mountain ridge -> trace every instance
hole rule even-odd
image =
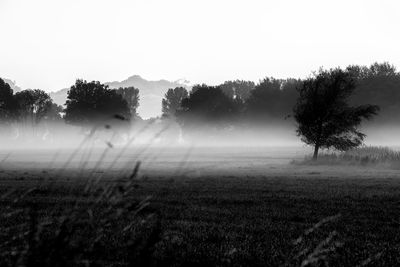
[[[1,79],[3,79],[5,83],[9,84],[14,93],[18,92],[22,90],[21,87],[20,87],[16,85],[16,81],[12,81],[11,79],[3,78]]]
[[[139,75],[133,75],[124,80],[120,81],[105,82],[104,84],[108,85],[112,89],[116,89],[120,87],[129,87],[133,86],[139,89],[140,93],[139,94],[140,99],[138,111],[139,116],[145,119],[153,117],[161,116],[161,101],[165,94],[169,88],[181,87],[185,87],[187,89],[191,88],[190,82],[185,79],[182,79],[174,81],[169,81],[164,79],[156,80],[147,80]],[[67,95],[69,88],[64,88],[57,91],[51,92],[49,93],[54,102],[60,105],[64,105],[67,98]]]

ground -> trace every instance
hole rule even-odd
[[[15,151],[2,162],[0,185],[1,205],[4,215],[8,207],[21,209],[24,216],[11,220],[12,224],[23,223],[34,206],[41,218],[55,210],[60,213],[75,205],[94,214],[102,214],[107,205],[92,209],[95,193],[89,196],[84,193],[85,181],[91,178],[101,178],[99,185],[107,185],[113,182],[123,185],[128,181],[137,160],[143,161],[138,175],[134,177],[134,190],[128,193],[124,203],[139,203],[145,199],[149,205],[134,216],[141,219],[134,228],[141,232],[147,232],[148,245],[135,245],[128,248],[146,247],[144,252],[132,260],[129,256],[133,250],[123,253],[121,246],[123,237],[109,236],[88,255],[81,256],[94,266],[105,265],[122,266],[134,262],[144,265],[169,266],[287,266],[322,266],[326,263],[332,266],[396,266],[400,260],[399,232],[400,222],[400,172],[383,168],[347,166],[299,166],[290,163],[293,158],[301,158],[305,152],[303,148],[294,149],[258,148],[189,148],[178,150],[139,147],[136,153],[126,153],[120,157],[118,152],[107,151],[104,158],[100,149],[98,156],[84,165],[85,153],[71,151],[58,154],[54,151]],[[128,224],[135,219],[122,216],[116,225]],[[111,233],[116,233],[119,226],[106,225]],[[11,226],[8,218],[0,223],[4,229]],[[40,188],[21,197],[26,190],[36,186]],[[136,231],[132,238],[143,238]],[[117,157],[119,162],[110,167]]]

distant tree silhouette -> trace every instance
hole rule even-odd
[[[355,88],[355,82],[350,73],[339,69],[333,69],[328,71],[322,70],[313,77],[305,80],[299,88],[299,97],[293,110],[295,119],[297,123],[297,133],[305,143],[314,146],[314,151],[313,158],[317,159],[319,148],[333,148],[340,150],[347,150],[360,145],[366,136],[357,129],[363,119],[369,119],[378,112],[379,107],[375,105],[364,105],[353,107],[349,106],[348,101]]]
[[[116,90],[117,93],[122,96],[122,98],[126,101],[130,111],[131,117],[137,117],[137,109],[139,106],[139,89],[136,88],[132,86],[133,87],[121,87],[117,89]]]
[[[246,104],[248,112],[254,117],[276,117],[282,114],[281,107],[282,97],[281,90],[282,82],[281,80],[267,77],[258,84],[252,92]]]
[[[24,90],[16,93],[15,98],[18,104],[19,114],[19,119],[26,123],[31,123],[31,126],[35,126],[37,124],[46,116],[47,112],[51,109],[52,105],[52,100],[48,94],[42,90],[38,89],[30,89]]]
[[[67,123],[73,124],[79,126],[87,127],[99,126],[100,124],[109,123],[114,117],[118,120],[130,120],[130,110],[127,103],[120,94],[118,94],[116,90],[109,89],[107,85],[102,84],[97,81],[88,82],[84,80],[77,80],[75,84],[70,89],[68,93],[64,118]]]
[[[188,91],[183,87],[177,87],[173,89],[172,88],[167,91],[163,99],[162,100],[162,116],[165,118],[175,118],[176,113],[177,111],[181,106],[181,104],[182,100],[188,97]]]
[[[18,110],[18,104],[13,94],[13,91],[8,83],[4,82],[4,80],[0,78],[0,122],[3,123],[9,123],[13,121],[17,118]]]
[[[239,99],[245,102],[250,96],[251,91],[255,88],[255,83],[251,81],[237,80],[233,80],[235,81],[227,81],[222,84],[219,86],[222,91],[229,97],[233,99]]]
[[[377,105],[381,108],[380,115],[374,123],[376,125],[377,123],[381,124],[400,125],[400,74],[393,65],[385,62],[383,63],[373,63],[370,67],[353,65],[348,67],[347,70],[354,78],[356,82],[356,88],[350,102],[355,105],[360,105],[368,103]]]
[[[219,87],[203,85],[194,86],[193,89],[188,98],[183,99],[181,105],[181,109],[176,113],[178,121],[182,126],[184,130],[187,129],[200,128],[206,126],[210,126],[214,128],[224,128],[231,125],[234,120],[238,118],[240,107],[239,108],[240,103],[235,102],[234,100],[225,95]]]
[[[63,111],[64,110],[62,106],[58,105],[55,103],[51,103],[45,115],[44,119],[49,122],[59,122],[63,119],[61,115]]]
[[[268,77],[260,81],[251,92],[249,98],[246,103],[246,116],[247,120],[260,120],[272,122],[276,122],[283,121],[287,116],[291,114],[294,103],[295,104],[298,94],[296,88],[301,84],[301,80],[291,79],[277,79],[270,77]]]
[[[369,67],[369,73],[368,71],[369,76],[387,76],[385,77],[395,76],[398,74],[395,66],[387,62],[380,63],[376,62]]]

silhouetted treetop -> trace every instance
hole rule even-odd
[[[220,128],[226,127],[226,126],[231,124],[233,120],[238,118],[240,107],[240,103],[239,103],[225,95],[219,87],[203,85],[195,85],[188,98],[182,99],[181,108],[177,113],[178,120],[182,126],[195,126],[199,124],[204,124],[213,125]]]
[[[20,119],[26,122],[30,121],[30,122],[34,124],[38,124],[46,115],[49,110],[50,110],[53,103],[50,97],[47,93],[42,90],[38,89],[28,89],[16,93],[15,98],[18,104],[19,115]]]
[[[353,96],[351,98],[350,102],[355,105],[370,104],[374,104],[380,106],[381,110],[380,115],[375,123],[389,123],[393,125],[400,123],[400,74],[393,65],[386,63],[373,63],[370,67],[353,65],[346,68],[346,70],[355,78],[356,86]]]
[[[81,126],[95,126],[109,121],[115,118],[115,114],[127,120],[130,120],[130,110],[127,103],[119,93],[115,90],[110,89],[105,85],[97,81],[88,82],[83,80],[77,80],[68,92],[67,102],[66,100],[65,119],[67,123],[69,123]]]
[[[174,118],[178,109],[180,109],[182,100],[188,97],[188,93],[185,87],[177,87],[173,89],[172,88],[167,91],[163,99],[162,100],[162,115],[163,117]]]
[[[249,98],[251,92],[255,87],[255,83],[251,81],[237,80],[233,80],[235,81],[227,81],[222,84],[219,86],[220,88],[229,98],[241,100],[244,102]]]
[[[121,87],[117,89],[116,90],[117,93],[122,96],[122,98],[126,101],[130,111],[131,117],[136,117],[137,115],[137,109],[139,106],[139,89],[136,88],[132,86],[130,87]]]
[[[282,83],[281,80],[276,79],[272,78],[266,78],[260,82],[251,93],[250,97],[247,102],[247,107],[250,112],[254,114],[267,114],[273,116],[277,114],[280,110],[281,94],[281,87]]]
[[[8,83],[4,82],[4,80],[0,78],[0,122],[10,122],[16,119],[17,118],[18,110],[18,105],[14,97],[13,92],[13,91]]]
[[[291,79],[286,79],[286,80],[267,77],[259,82],[251,92],[250,96],[246,103],[246,107],[247,119],[251,120],[254,119],[266,119],[264,118],[279,120],[284,120],[285,117],[290,114],[298,95],[296,88],[301,84],[301,80]]]

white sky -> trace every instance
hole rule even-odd
[[[257,81],[265,76],[286,77],[304,77],[321,66],[332,67],[353,64],[369,64],[375,61],[388,61],[400,67],[400,0],[301,0],[239,0],[133,0],[129,1],[117,0],[0,0],[0,77],[10,78],[23,88],[37,88],[52,91],[67,87],[73,84],[76,78],[105,81],[122,80],[137,73],[147,79],[164,79],[173,80],[185,78],[194,83],[204,82],[214,84],[230,79],[247,79]]]

